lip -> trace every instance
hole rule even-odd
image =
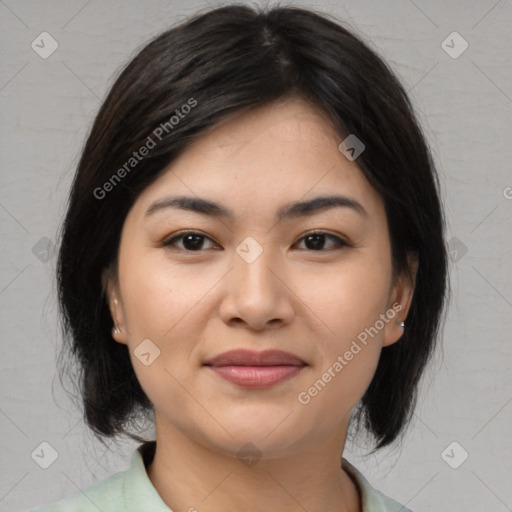
[[[258,352],[247,350],[232,350],[218,355],[206,361],[204,365],[212,370],[217,375],[225,380],[242,387],[256,389],[266,388],[276,385],[297,375],[307,364],[300,358],[294,354],[278,350],[269,350]]]
[[[304,366],[306,363],[299,357],[291,353],[278,350],[267,350],[259,352],[245,349],[238,349],[225,352],[218,355],[206,361],[204,364],[216,367],[229,366]]]

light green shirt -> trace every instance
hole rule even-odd
[[[166,505],[152,484],[146,472],[146,467],[152,460],[156,445],[154,440],[140,445],[133,453],[128,469],[114,474],[102,481],[51,504],[34,509],[28,512],[173,512],[170,508]],[[344,458],[342,462],[343,467],[358,486],[362,500],[362,512],[412,512],[407,508],[391,499],[372,487],[363,475]]]

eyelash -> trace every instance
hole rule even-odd
[[[199,253],[205,251],[201,249],[194,251],[192,250],[182,249],[176,246],[175,242],[189,235],[197,235],[204,239],[208,239],[213,242],[213,240],[209,237],[200,232],[194,231],[186,231],[162,241],[160,245],[162,247],[169,247],[173,246],[179,250],[190,253]],[[313,231],[307,233],[301,237],[298,241],[299,242],[311,236],[317,235],[321,235],[335,240],[336,247],[330,249],[308,250],[311,252],[327,252],[330,250],[339,250],[345,247],[350,247],[350,245],[344,240],[330,233],[322,231]]]

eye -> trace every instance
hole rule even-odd
[[[187,252],[199,252],[203,249],[204,241],[207,240],[213,242],[210,238],[199,232],[191,231],[181,233],[166,240],[161,243],[161,247],[168,247],[173,246],[178,248]],[[318,231],[313,231],[302,237],[299,241],[305,241],[306,245],[310,245],[307,249],[317,252],[321,252],[325,250],[325,239],[330,239],[334,242],[334,246],[330,249],[335,249],[350,245],[342,239],[326,232]],[[181,248],[176,242],[182,241]]]
[[[349,247],[349,244],[342,239],[334,235],[330,234],[326,232],[318,231],[314,231],[307,234],[298,240],[300,241],[304,240],[306,244],[314,248],[310,249],[317,252],[321,252],[324,248],[326,238],[329,238],[334,241],[334,249],[336,249],[345,246]]]
[[[178,249],[182,249],[188,252],[197,252],[201,250],[204,240],[206,239],[211,241],[211,239],[205,235],[199,232],[191,231],[187,231],[180,234],[169,239],[163,241],[161,245],[163,247],[173,246],[177,246],[176,242],[179,240],[183,240],[183,247],[178,247]]]

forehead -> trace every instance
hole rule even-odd
[[[134,207],[140,216],[154,201],[164,199],[166,195],[186,195],[209,199],[227,206],[236,213],[251,215],[265,215],[269,209],[274,213],[285,203],[338,193],[351,197],[361,203],[371,216],[378,216],[384,213],[382,199],[369,183],[355,161],[350,161],[339,151],[338,146],[343,139],[321,111],[300,100],[289,99],[231,117],[212,127],[176,158],[157,180],[147,187],[139,197]]]

